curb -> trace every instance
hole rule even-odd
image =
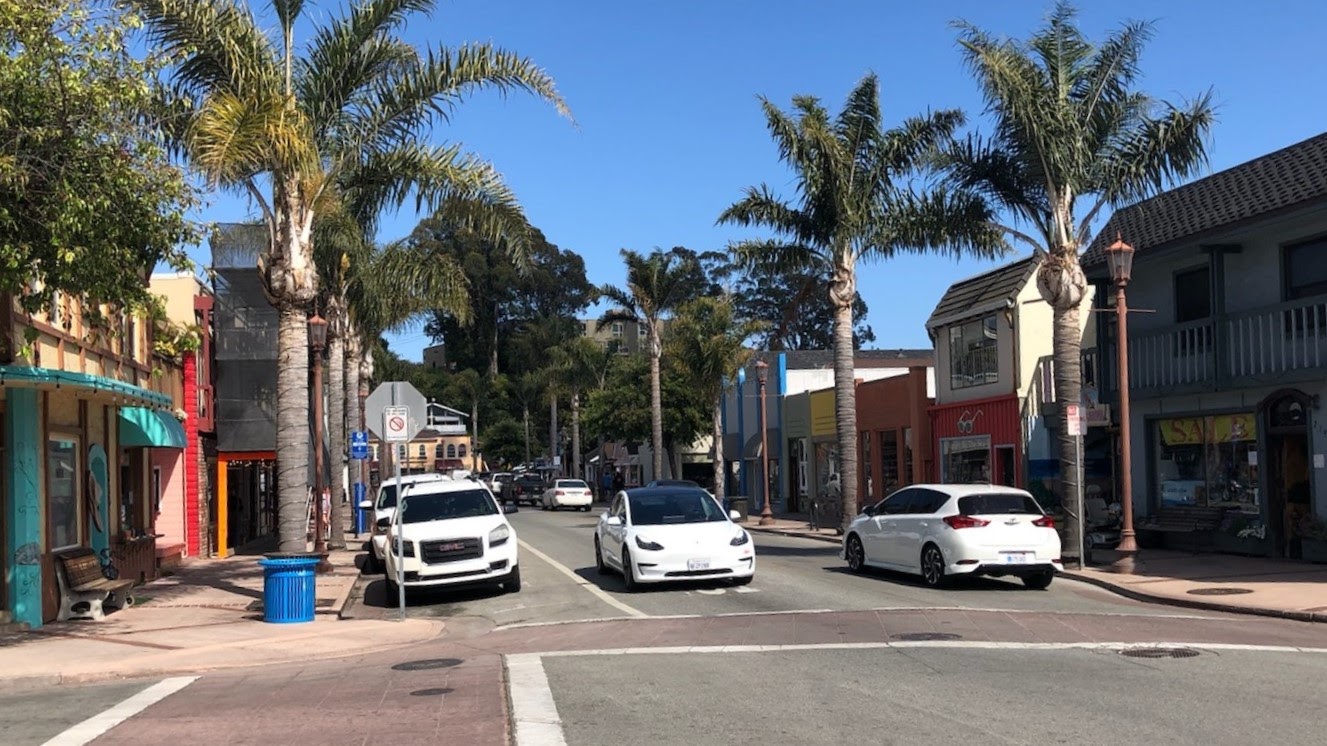
[[[1176,607],[1236,614],[1283,619],[1311,623],[1327,623],[1327,612],[1318,612],[1272,609],[1257,607],[1245,607],[1206,601],[1185,599],[1140,592],[1100,578],[1084,575],[1074,571],[1061,572],[1062,577],[1096,586],[1132,600]]]
[[[355,588],[359,584],[362,574],[357,572],[355,577],[351,582],[347,584],[345,589],[334,601],[331,607],[323,612],[329,615],[335,615],[338,620],[344,619],[343,612]]]
[[[743,528],[753,531],[769,534],[814,540],[838,545],[842,543],[843,539],[839,536],[830,536],[819,534],[813,534],[796,529],[785,529],[766,527],[762,527],[754,525],[744,525]]]

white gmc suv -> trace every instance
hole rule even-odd
[[[518,592],[521,587],[516,533],[507,520],[503,508],[484,485],[470,480],[420,482],[404,488],[399,511],[388,524],[385,558],[385,572],[390,600],[399,593],[398,583],[407,590],[478,585],[498,585],[508,592]],[[516,505],[509,505],[505,512],[516,512]]]
[[[403,475],[399,481],[395,477],[387,479],[381,483],[375,501],[365,500],[360,502],[358,507],[372,513],[370,550],[366,559],[365,573],[372,574],[381,572],[385,561],[386,533],[396,510],[398,489],[400,485],[412,485],[424,482],[437,482],[451,479],[448,475],[436,473],[424,473],[413,475]]]

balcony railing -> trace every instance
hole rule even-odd
[[[1210,319],[1129,335],[1131,390],[1157,392],[1211,389],[1220,387],[1245,385],[1302,374],[1315,374],[1327,366],[1327,298],[1317,297],[1278,304]]]

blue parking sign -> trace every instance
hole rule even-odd
[[[364,431],[352,431],[350,439],[350,457],[353,459],[362,460],[369,459],[368,433]]]

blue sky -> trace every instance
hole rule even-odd
[[[749,185],[764,181],[791,197],[792,184],[766,132],[756,96],[763,95],[785,108],[793,94],[816,94],[836,111],[852,85],[868,70],[879,74],[887,125],[930,108],[961,108],[980,129],[982,100],[957,51],[953,20],[962,18],[994,33],[1022,38],[1039,27],[1052,2],[1018,0],[911,3],[870,1],[696,0],[645,3],[599,0],[442,0],[433,16],[412,22],[405,36],[420,46],[489,41],[532,58],[555,77],[577,120],[574,125],[534,98],[480,93],[434,131],[437,142],[459,142],[496,165],[519,196],[532,222],[554,243],[584,256],[592,283],[622,282],[619,249],[685,246],[696,250],[721,249],[732,239],[752,234],[714,224],[715,217]],[[1214,172],[1323,132],[1327,122],[1327,57],[1321,52],[1327,5],[1318,0],[1278,0],[1256,6],[1224,0],[1082,0],[1081,27],[1095,40],[1127,19],[1153,20],[1157,31],[1144,56],[1142,90],[1174,102],[1213,88],[1219,112],[1209,151]],[[858,281],[880,347],[930,347],[923,323],[947,285],[995,265],[933,257],[907,257],[861,267]],[[239,220],[253,213],[244,200],[220,194],[199,216],[207,221]],[[428,339],[418,328],[391,337],[397,354],[417,360]],[[407,235],[421,217],[408,209],[383,221],[383,240]],[[310,0],[305,15],[339,13],[341,2]]]

